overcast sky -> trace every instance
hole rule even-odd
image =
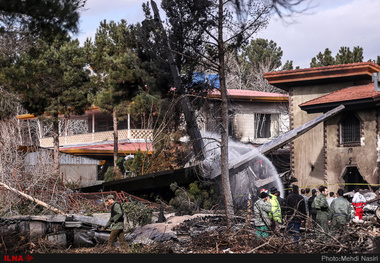
[[[277,17],[272,18],[267,28],[258,33],[255,37],[263,38],[275,41],[279,47],[283,49],[283,64],[287,60],[293,60],[293,65],[303,68],[308,68],[312,57],[316,56],[319,51],[323,52],[325,48],[329,48],[335,56],[341,46],[348,46],[352,50],[354,46],[361,46],[364,50],[364,61],[371,59],[375,59],[380,53],[380,0],[309,0],[308,4],[310,8],[302,14],[298,14],[289,19],[285,22]],[[76,36],[82,43],[88,37],[93,38],[101,20],[109,20],[120,21],[123,17],[129,23],[134,23],[141,22],[144,18],[141,4],[145,1],[139,0],[88,0],[86,6],[87,10],[81,14],[80,33]],[[162,1],[156,0],[158,5]]]

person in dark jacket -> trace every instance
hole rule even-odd
[[[306,216],[306,207],[304,198],[299,194],[299,190],[297,185],[293,185],[291,193],[286,197],[285,202],[285,218],[287,227],[286,228],[288,234],[293,235],[295,241],[299,240],[300,236],[300,228],[301,222],[305,220]]]
[[[107,203],[112,206],[111,207],[111,213],[110,218],[104,228],[105,229],[106,229],[111,226],[111,233],[109,237],[107,247],[111,248],[118,237],[120,243],[124,246],[127,246],[127,243],[125,239],[123,231],[124,227],[124,212],[121,204],[115,201],[115,197],[112,195],[108,195],[107,198]]]
[[[308,200],[308,207],[309,215],[312,219],[313,226],[315,226],[316,222],[317,209],[316,211],[316,209],[311,207],[314,200],[317,195],[317,191],[316,189],[312,189],[312,195]]]

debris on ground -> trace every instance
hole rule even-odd
[[[99,218],[80,215],[46,215],[42,216],[22,216],[4,217],[0,218],[0,232],[2,239],[0,245],[0,251],[4,253],[23,253],[26,249],[35,247],[39,243],[45,246],[58,248],[77,247],[92,247],[100,244],[104,244],[108,239],[109,235],[109,231],[100,231],[99,227],[106,226],[107,220]]]
[[[143,226],[139,226],[131,233],[126,236],[126,240],[132,244],[152,244],[155,242],[163,242],[173,240],[177,240],[178,238],[176,228],[180,225],[185,221],[187,221],[201,217],[208,216],[204,214],[197,214],[190,216],[191,215],[178,216],[174,216],[174,214],[170,214],[166,216],[167,220],[166,222],[149,224]]]
[[[247,225],[244,217],[236,217],[232,227],[227,227],[225,216],[220,214],[200,214],[180,216],[176,216],[172,213],[164,215],[168,221],[160,223],[154,223],[143,226],[139,226],[132,232],[126,235],[126,239],[130,245],[128,248],[123,248],[117,243],[115,248],[108,249],[105,244],[109,235],[109,231],[101,231],[96,227],[106,223],[106,219],[76,215],[70,218],[60,215],[51,216],[23,217],[1,218],[0,229],[3,239],[0,246],[0,250],[4,253],[145,253],[210,254],[255,253],[260,254],[287,253],[307,254],[324,253],[378,253],[380,246],[380,224],[375,220],[362,223],[351,223],[344,231],[335,234],[325,233],[317,228],[302,228],[299,241],[294,241],[293,236],[289,236],[285,231],[286,225],[277,233],[270,232],[270,237],[257,239],[253,223]],[[29,236],[26,231],[33,231]],[[44,235],[38,235],[39,230]]]
[[[370,192],[366,195],[369,201],[365,207],[363,220],[358,221],[352,220],[344,230],[338,233],[325,233],[318,226],[312,227],[311,221],[301,228],[300,239],[296,241],[285,231],[287,226],[283,225],[280,231],[270,233],[268,238],[256,238],[256,230],[251,217],[247,218],[244,211],[240,211],[231,227],[227,227],[224,211],[208,211],[192,215],[177,215],[165,203],[157,204],[123,192],[112,192],[117,197],[119,201],[130,205],[127,211],[134,211],[135,218],[126,213],[125,220],[126,241],[131,245],[127,249],[117,246],[113,249],[107,249],[105,245],[110,233],[99,229],[109,220],[109,208],[104,205],[104,197],[111,192],[101,192],[88,194],[70,193],[69,203],[70,213],[63,215],[23,215],[0,217],[0,233],[2,237],[0,244],[0,251],[4,253],[53,253],[57,252],[72,253],[111,253],[175,253],[184,254],[209,253],[213,254],[228,253],[336,253],[377,253],[380,248],[380,209],[378,197]],[[138,220],[149,213],[149,220]],[[132,206],[137,202],[140,206]]]
[[[285,227],[279,232],[275,234],[273,233],[267,238],[256,239],[255,228],[251,225],[249,228],[242,219],[237,222],[230,228],[226,228],[226,223],[223,217],[206,216],[188,220],[179,225],[175,228],[177,233],[177,241],[170,244],[174,249],[174,253],[302,253],[368,253],[378,251],[380,243],[380,224],[373,222],[362,224],[351,223],[345,230],[338,234],[325,233],[318,230],[318,227],[311,229],[305,229],[301,233],[300,239],[295,243],[293,236],[289,236],[285,231]]]

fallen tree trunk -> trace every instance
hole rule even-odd
[[[20,191],[5,184],[1,182],[0,181],[0,186],[2,186],[7,189],[17,194],[22,196],[27,199],[40,205],[52,211],[57,214],[61,214],[61,215],[65,214],[65,212],[50,205],[42,201],[31,196]]]

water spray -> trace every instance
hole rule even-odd
[[[250,152],[252,153],[252,158],[248,163],[244,169],[236,173],[230,173],[230,180],[231,190],[235,206],[245,206],[250,194],[254,202],[258,197],[259,190],[263,188],[268,190],[274,186],[280,192],[280,196],[284,198],[284,188],[276,169],[270,160],[258,151],[254,146],[245,144],[231,139],[229,139],[228,144],[229,163],[239,160],[243,154]],[[202,134],[205,147],[204,151],[205,157],[203,164],[204,171],[206,179],[214,179],[218,180],[220,173],[221,166],[220,145],[220,135],[207,132]]]

